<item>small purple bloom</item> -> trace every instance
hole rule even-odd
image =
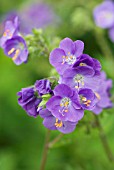
[[[54,12],[50,6],[45,3],[37,3],[30,5],[26,5],[26,8],[24,5],[24,8],[20,11],[18,15],[19,15],[20,21],[21,21],[20,30],[23,33],[28,34],[32,33],[32,29],[35,28],[44,28],[50,25],[55,22],[55,21],[57,18],[54,13]]]
[[[63,121],[60,120],[52,115],[50,111],[46,109],[45,109],[41,111],[40,111],[39,115],[43,118],[44,118],[43,123],[45,127],[51,130],[57,130],[65,134],[70,133],[75,130],[76,126],[76,125],[78,122]]]
[[[41,99],[36,97],[34,93],[34,88],[32,87],[27,87],[29,88],[24,88],[16,94],[19,96],[18,100],[18,104],[26,111],[29,116],[31,116],[36,117],[39,113],[37,110],[37,108],[41,101]]]
[[[12,58],[13,62],[17,65],[19,65],[23,63],[23,62],[26,63],[28,58],[28,52],[25,40],[21,37],[20,36],[17,36],[13,37],[13,38],[6,41],[4,47],[4,51],[7,56],[11,58]]]
[[[93,110],[95,106],[98,101],[98,100],[94,92],[90,89],[80,89],[78,95],[79,93],[80,101],[81,105],[84,110]]]
[[[112,107],[112,103],[110,99],[110,90],[112,86],[112,80],[108,79],[110,80],[105,79],[105,75],[103,71],[101,75],[102,77],[102,81],[99,87],[95,92],[95,94],[98,99],[98,103],[97,103],[95,108],[93,110],[94,113],[97,114],[101,113],[103,109],[104,108],[108,108]]]
[[[79,56],[83,53],[84,47],[84,43],[82,41],[78,40],[74,42],[69,38],[67,38],[63,39],[60,43],[60,44],[59,48],[54,49],[50,54],[50,63],[56,68],[57,72],[61,75],[63,74],[65,70],[72,66],[77,60]]]
[[[51,86],[51,85],[50,81],[46,79],[41,79],[43,80],[37,80],[35,84],[35,88],[39,95],[41,96],[48,93],[52,93]]]
[[[61,78],[61,79],[60,83],[64,83],[71,87],[72,88],[73,88],[77,90],[79,90],[81,88],[88,88],[94,90],[97,88],[98,88],[98,87],[100,83],[100,75],[96,75],[94,69],[89,66],[82,66],[84,67],[72,68],[66,70]]]
[[[18,34],[19,24],[18,17],[15,17],[14,21],[9,21],[11,20],[6,21],[5,26],[4,32],[2,37],[0,39],[0,45],[3,49],[4,47],[4,45],[6,41],[10,39],[14,36]]]
[[[82,54],[79,58],[77,62],[74,63],[73,68],[79,67],[77,68],[81,67],[86,66],[88,66],[92,67],[95,72],[95,74],[96,74],[100,73],[101,67],[101,66],[100,62],[96,59],[92,58],[88,55],[86,54]]]
[[[58,120],[65,121],[77,122],[78,121],[84,116],[84,111],[81,109],[80,100],[77,92],[71,89],[71,88],[64,84],[59,84],[61,85],[57,85],[54,90],[54,96],[50,98],[46,105],[46,108],[51,112],[53,116],[57,118]]]
[[[114,2],[110,1],[105,1],[102,3],[94,9],[94,18],[96,25],[102,28],[110,28],[114,23]]]

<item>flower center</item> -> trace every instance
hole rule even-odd
[[[81,74],[77,74],[74,78],[74,82],[76,83],[75,87],[77,90],[80,86],[84,86],[84,78]]]
[[[12,34],[8,28],[3,34],[3,37],[10,36],[8,37],[12,37]]]
[[[67,97],[63,98],[60,102],[60,107],[61,107],[59,111],[63,116],[65,115],[63,114],[68,112],[68,108],[71,103],[71,100],[68,98]]]
[[[10,48],[12,49],[8,51],[8,55],[12,55],[10,54],[14,53],[14,56],[12,58],[13,61],[16,60],[20,53],[20,49]]]
[[[60,128],[60,127],[64,126],[63,125],[62,121],[60,121],[56,118],[55,126]]]
[[[70,53],[69,51],[67,56],[62,56],[63,60],[62,64],[66,63],[65,62],[70,65],[75,63],[76,59],[76,57],[74,55],[70,54]]]
[[[81,95],[80,94],[80,99],[81,103],[82,103],[88,107],[89,105],[90,107],[91,101],[92,100],[87,100],[87,98]]]

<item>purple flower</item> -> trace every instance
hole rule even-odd
[[[14,36],[18,34],[18,30],[19,26],[18,17],[15,17],[14,21],[9,21],[11,20],[6,21],[5,26],[4,32],[2,37],[0,39],[0,45],[3,49],[4,47],[4,45],[6,41],[10,39]]]
[[[95,71],[93,70],[94,69],[88,66],[82,66],[84,67],[72,68],[66,70],[61,78],[60,83],[63,83],[77,90],[79,90],[81,88],[88,88],[94,90],[97,88],[98,88],[98,87],[100,83],[100,75],[95,74]]]
[[[24,88],[16,94],[19,96],[18,100],[18,104],[26,111],[29,116],[31,116],[36,117],[39,113],[37,110],[37,108],[41,101],[41,99],[36,97],[35,95],[34,88],[32,87],[27,87],[29,88]]]
[[[97,114],[101,113],[103,109],[104,108],[108,108],[112,107],[112,104],[110,98],[110,90],[112,86],[112,80],[108,79],[110,80],[106,80],[105,77],[105,75],[103,71],[101,75],[102,75],[102,82],[99,87],[95,92],[95,94],[98,99],[98,103],[97,103],[95,108],[93,110],[94,113]]]
[[[23,63],[24,61],[26,64],[28,57],[28,52],[25,40],[21,37],[20,36],[16,36],[6,41],[4,47],[4,51],[7,56],[11,58],[12,58],[13,62],[17,65],[19,65]]]
[[[39,95],[41,96],[48,93],[52,93],[51,86],[51,85],[50,81],[46,79],[41,79],[43,80],[37,80],[35,84],[35,88]]]
[[[50,56],[50,62],[56,69],[59,74],[62,75],[66,69],[70,68],[77,60],[79,56],[83,53],[84,47],[84,43],[82,41],[78,40],[74,42],[70,39],[68,38],[63,39],[60,43],[60,44],[59,48],[54,49],[51,53]]]
[[[114,23],[114,2],[110,1],[105,1],[102,3],[94,9],[94,18],[96,25],[102,28],[110,28]]]
[[[90,89],[80,89],[79,94],[78,92],[79,95],[82,108],[86,110],[93,110],[95,106],[98,101],[98,100],[94,92]]]
[[[80,68],[84,66],[88,66],[92,67],[95,72],[95,74],[99,74],[101,69],[101,65],[99,61],[96,59],[92,58],[88,55],[86,54],[82,54],[79,58],[77,62],[74,63],[73,68],[79,67],[77,68],[81,67]]]
[[[69,133],[70,133],[75,130],[76,125],[78,122],[63,121],[60,120],[52,115],[50,111],[46,109],[45,109],[41,111],[40,111],[39,115],[43,118],[44,118],[43,123],[45,127],[51,130],[57,130],[61,132],[66,134]]]
[[[19,12],[19,16],[21,23],[20,28],[21,32],[27,34],[32,33],[32,29],[35,28],[44,28],[48,26],[49,25],[50,25],[55,22],[56,17],[51,7],[45,3],[36,3],[32,5],[26,5],[26,9],[25,7]]]
[[[46,105],[46,108],[51,112],[53,116],[57,118],[58,120],[65,121],[77,122],[78,120],[82,119],[82,118],[84,115],[84,111],[81,109],[80,100],[77,92],[72,90],[71,88],[64,84],[59,84],[61,85],[56,86],[54,90],[54,96],[50,98]]]

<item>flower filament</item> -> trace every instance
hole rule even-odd
[[[74,78],[74,82],[76,83],[75,88],[78,89],[81,87],[79,86],[84,86],[84,78],[81,74],[77,74]]]
[[[70,53],[69,51],[67,56],[62,56],[63,59],[62,64],[66,63],[65,62],[70,65],[75,63],[76,59],[76,57],[74,55],[70,54]]]
[[[88,107],[90,106],[91,102],[91,100],[87,100],[87,98],[81,95],[80,94],[80,99],[82,103]]]
[[[68,112],[68,108],[71,102],[69,98],[66,97],[61,100],[60,104],[61,110],[60,108],[59,112],[62,113],[63,117],[65,112],[66,114]]]

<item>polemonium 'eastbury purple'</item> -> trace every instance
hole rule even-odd
[[[89,66],[82,66],[84,67],[72,68],[66,70],[61,78],[61,83],[62,83],[66,84],[72,88],[77,89],[75,90],[79,90],[81,88],[88,88],[94,90],[100,85],[100,75],[95,74],[95,70]]]
[[[52,94],[53,93],[51,89],[51,85],[50,81],[46,79],[41,79],[43,80],[37,80],[35,84],[35,88],[39,95],[41,96],[45,94],[50,93]]]
[[[60,43],[59,48],[54,49],[50,54],[50,59],[49,59],[51,64],[54,66],[59,74],[62,75],[66,69],[70,68],[77,60],[79,56],[83,53],[84,47],[84,43],[82,41],[78,40],[74,42],[69,38],[67,38],[63,39]]]
[[[18,34],[19,24],[18,17],[16,17],[15,16],[14,21],[9,20],[7,21],[6,21],[3,35],[2,36],[0,39],[0,45],[3,49],[4,47],[4,45],[7,40],[12,38],[14,36]]]
[[[28,57],[28,51],[25,40],[20,36],[14,36],[14,37],[6,41],[4,47],[4,51],[7,56],[11,58],[16,65],[19,65],[23,63],[24,61],[26,64]]]
[[[34,87],[30,87],[26,88],[21,88],[23,89],[16,94],[19,96],[18,100],[18,104],[26,111],[29,116],[31,116],[36,117],[39,113],[37,110],[38,106],[41,101],[41,98],[38,98],[35,94]]]
[[[98,101],[94,109],[93,110],[94,113],[97,114],[101,113],[104,108],[108,108],[112,107],[112,103],[110,99],[110,90],[112,86],[112,80],[110,79],[107,80],[104,72],[103,71],[101,75],[102,77],[102,81],[100,85],[96,91],[95,90],[95,94],[98,99]]]
[[[57,130],[61,132],[66,134],[69,133],[70,133],[75,130],[75,129],[77,122],[63,121],[59,120],[58,118],[54,117],[48,109],[44,109],[40,111],[39,115],[44,119],[43,121],[43,125],[47,128],[51,130]]]
[[[113,24],[114,26],[114,2],[112,1],[106,0],[108,1],[105,1],[99,5],[94,9],[94,13],[92,14],[94,14],[94,18],[96,25],[102,28],[108,28],[112,27]]]
[[[46,105],[46,108],[51,112],[53,116],[62,121],[67,121],[76,122],[80,120],[84,116],[84,112],[81,107],[80,102],[80,100],[77,92],[71,89],[71,88],[64,84],[59,84],[61,85],[57,85],[54,90],[54,96],[50,98]]]

